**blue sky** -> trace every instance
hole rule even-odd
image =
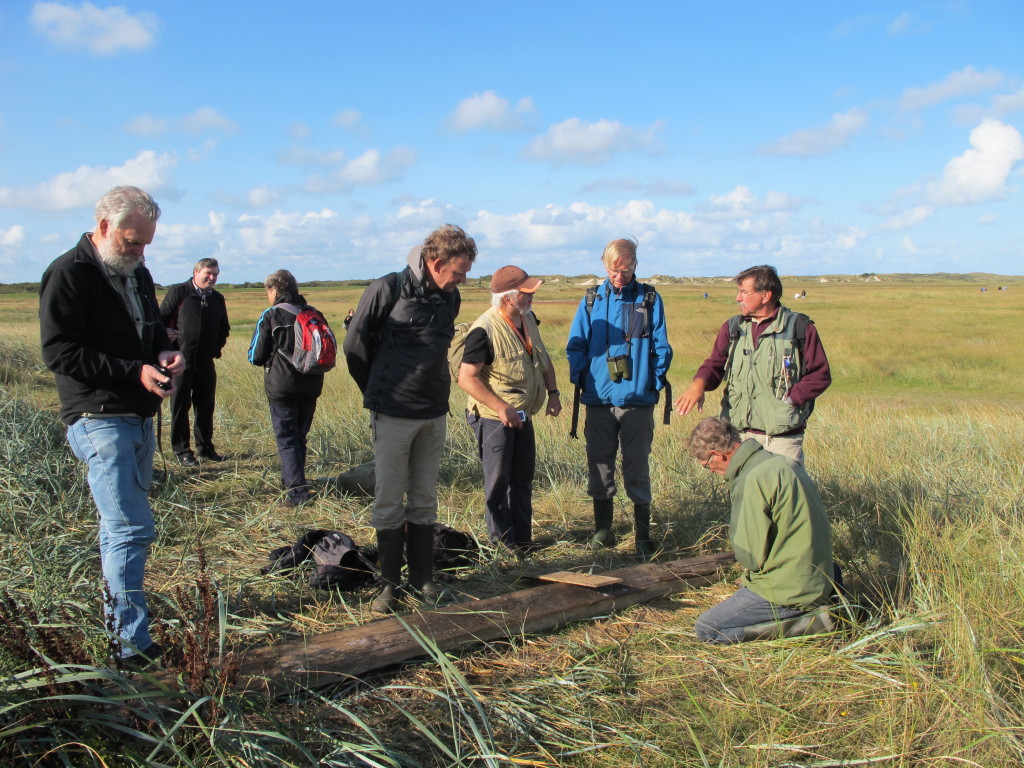
[[[478,241],[477,276],[514,262],[535,273],[593,274],[606,241],[627,235],[639,240],[640,275],[727,276],[753,264],[772,263],[784,274],[970,271],[1021,274],[1024,166],[1024,2],[1004,2],[553,2],[264,3],[127,0],[119,4],[6,0],[0,17],[0,282],[36,281],[47,264],[92,227],[94,201],[116,183],[136,184],[151,192],[165,211],[146,259],[158,283],[183,281],[201,256],[219,257],[224,282],[260,280],[273,269],[288,268],[303,280],[375,277],[402,265],[406,252],[439,223],[459,223]]]

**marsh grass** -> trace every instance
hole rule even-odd
[[[835,383],[818,405],[807,438],[808,469],[821,486],[850,593],[836,634],[720,648],[702,645],[691,635],[695,616],[732,592],[734,572],[719,583],[543,635],[513,638],[453,657],[424,645],[425,663],[376,673],[323,692],[272,703],[232,686],[232,652],[373,621],[367,607],[372,592],[311,591],[306,574],[259,576],[269,551],[313,528],[343,529],[361,543],[373,544],[368,500],[340,494],[325,484],[313,504],[281,509],[278,470],[260,372],[245,362],[248,337],[265,301],[258,291],[227,291],[234,331],[219,367],[217,445],[229,460],[186,472],[173,461],[165,436],[152,500],[159,530],[146,578],[155,620],[166,638],[177,672],[169,677],[127,676],[106,662],[109,637],[101,622],[94,512],[82,469],[68,452],[49,375],[40,363],[35,326],[23,320],[32,298],[8,296],[0,300],[0,426],[4,434],[0,472],[0,574],[6,596],[0,634],[0,761],[12,765],[481,766],[1007,766],[1021,763],[1024,646],[1024,450],[1019,333],[1020,292],[978,294],[976,287],[953,284],[807,285],[808,299],[797,307],[816,320],[833,365]],[[447,586],[465,602],[522,587],[519,577],[534,571],[622,567],[632,561],[631,513],[625,498],[616,503],[617,548],[595,553],[582,547],[592,524],[583,443],[567,439],[570,395],[561,348],[581,288],[547,284],[535,304],[555,359],[568,410],[558,420],[538,418],[539,459],[535,493],[535,533],[546,546],[525,564],[485,544],[479,462],[455,392],[441,476],[442,519],[481,540],[482,559]],[[659,426],[651,459],[655,496],[653,533],[668,558],[724,549],[727,499],[719,482],[686,459],[680,446],[695,418],[675,418],[672,427]],[[310,438],[309,476],[327,478],[372,458],[367,420],[353,382],[340,370],[329,375]],[[732,306],[731,288],[665,287],[675,359],[671,376],[679,392],[703,358]],[[308,289],[306,298],[338,321],[359,296],[353,289]],[[485,307],[482,296],[466,291],[464,319]],[[717,393],[711,393],[704,413],[717,414]]]

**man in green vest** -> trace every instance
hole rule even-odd
[[[498,270],[491,279],[492,306],[473,323],[467,336],[457,383],[468,395],[466,418],[476,437],[484,473],[486,522],[490,539],[506,546],[521,556],[532,551],[532,489],[536,458],[534,416],[544,408],[547,416],[558,416],[562,407],[553,366],[539,333],[537,320],[532,310],[533,295],[544,281],[529,275],[519,267],[509,265]]]
[[[815,400],[831,383],[829,363],[815,326],[808,317],[781,306],[782,284],[774,267],[764,264],[744,270],[734,278],[738,288],[736,299],[741,313],[721,326],[710,355],[699,369],[689,387],[675,401],[676,410],[683,415],[689,414],[695,406],[702,411],[706,391],[712,391],[725,381],[721,417],[731,422],[745,439],[755,439],[768,450],[791,458],[803,465],[803,438],[807,420],[813,409]]]
[[[685,444],[689,453],[709,471],[723,475],[728,487],[731,509],[729,537],[738,562],[744,569],[739,591],[699,616],[694,629],[699,639],[713,643],[735,643],[772,637],[812,634],[832,629],[833,622],[826,608],[835,592],[834,580],[840,580],[833,566],[830,523],[817,487],[799,464],[789,458],[766,451],[756,440],[743,440],[735,427],[723,419],[711,418],[700,421]]]

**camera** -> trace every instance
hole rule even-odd
[[[613,357],[608,357],[607,362],[610,377],[612,382],[619,383],[624,379],[628,381],[631,380],[631,358],[627,355],[620,355]]]
[[[168,377],[172,377],[171,373],[165,366],[158,364],[153,366],[159,373]],[[172,388],[172,381],[166,382],[156,382],[157,386],[166,392]]]

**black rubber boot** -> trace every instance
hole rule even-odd
[[[634,503],[635,552],[640,562],[648,562],[654,557],[655,547],[650,538],[650,520],[651,510],[649,505]]]
[[[614,508],[614,499],[593,499],[595,526],[595,533],[590,542],[590,546],[595,549],[614,546],[616,542],[612,527]]]
[[[371,610],[376,613],[389,614],[395,610],[399,597],[399,589],[401,582],[401,571],[406,538],[405,532],[403,528],[377,531],[378,559],[383,589],[371,604]]]
[[[413,594],[424,603],[430,605],[436,605],[439,597],[438,589],[433,580],[433,525],[418,525],[409,523],[407,529],[406,547],[407,551],[409,585]]]

